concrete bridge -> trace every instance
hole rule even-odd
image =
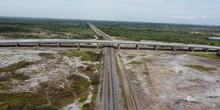
[[[95,43],[97,46],[98,49],[100,45],[107,44],[112,44],[116,45],[117,48],[120,49],[122,44],[131,44],[136,46],[136,49],[139,49],[140,46],[152,46],[154,50],[158,50],[159,47],[169,47],[173,50],[175,51],[179,48],[187,48],[192,51],[193,51],[196,49],[203,49],[203,50],[208,52],[209,50],[220,51],[220,47],[216,46],[199,45],[191,44],[186,44],[168,43],[148,42],[144,42],[128,41],[122,41],[114,40],[116,41],[104,40],[87,40],[69,39],[16,39],[12,40],[0,40],[0,46],[10,45],[14,45],[17,47],[19,47],[19,45],[29,45],[27,44],[35,45],[39,47],[42,45],[40,44],[54,44],[58,46],[59,47],[63,44],[77,44],[78,49],[80,49],[80,44],[90,44]]]

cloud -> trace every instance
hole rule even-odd
[[[198,17],[192,16],[175,16],[172,18],[179,19],[196,19]]]
[[[174,23],[211,24],[220,24],[220,10],[219,3],[220,5],[220,0],[1,0],[0,7],[0,16],[11,16],[34,17],[59,18],[82,19],[106,20],[129,21],[138,21],[151,22]]]
[[[189,19],[187,20],[198,19],[213,19],[213,17],[205,16],[200,17],[194,16],[173,16],[174,19],[187,19],[185,20]]]

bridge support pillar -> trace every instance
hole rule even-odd
[[[216,55],[219,56],[220,56],[220,50],[217,50],[217,51]]]
[[[136,49],[139,50],[139,46],[140,45],[136,44]]]
[[[120,44],[118,44],[118,49],[120,49]]]
[[[61,43],[58,43],[58,47],[61,47]]]
[[[97,49],[99,49],[99,44],[97,44]]]
[[[158,46],[156,44],[154,47],[154,50],[158,50]]]
[[[193,47],[189,47],[189,50],[193,52],[194,52],[194,48]]]
[[[78,43],[78,50],[80,50],[80,43]]]
[[[173,51],[176,51],[177,47],[171,47]]]
[[[39,43],[38,42],[37,47],[40,47],[41,45],[41,43]]]
[[[209,49],[203,48],[203,51],[209,52]]]
[[[19,47],[19,43],[16,43],[16,47]]]

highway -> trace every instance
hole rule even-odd
[[[116,73],[115,60],[115,55],[113,45],[113,43],[106,42],[105,45],[106,47],[104,49],[105,56],[104,65],[104,74],[102,92],[102,110],[118,110],[118,103],[116,90],[115,77]],[[106,34],[100,30],[98,29],[94,26],[90,24],[89,24],[90,26],[98,35],[103,36],[104,39],[110,41],[112,41],[111,40],[110,36]]]

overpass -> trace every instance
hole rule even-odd
[[[35,45],[39,47],[42,45],[40,44],[54,44],[58,46],[59,48],[61,45],[62,44],[76,44],[78,45],[78,49],[80,49],[80,44],[89,44],[93,43],[97,44],[97,48],[99,48],[99,45],[110,44],[118,45],[117,46],[119,50],[122,47],[119,45],[124,44],[132,44],[136,46],[136,49],[139,49],[139,46],[144,46],[142,45],[151,46],[156,50],[158,50],[159,47],[169,47],[173,50],[176,51],[176,49],[181,48],[187,48],[192,51],[193,51],[196,49],[202,49],[205,51],[214,50],[219,52],[220,51],[220,47],[216,46],[199,45],[191,44],[183,44],[171,43],[167,43],[149,42],[143,42],[129,41],[125,41],[113,40],[115,41],[107,40],[88,40],[70,39],[14,39],[12,40],[0,40],[0,46],[9,45],[14,45],[17,47],[22,44],[24,45],[24,44],[28,45],[29,44]]]

